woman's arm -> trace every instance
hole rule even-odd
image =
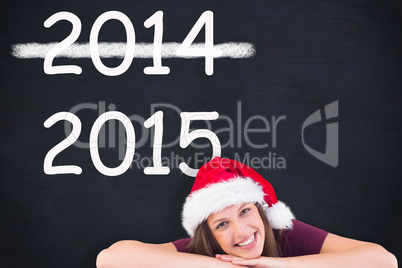
[[[160,244],[161,245],[152,244],[148,244],[136,241],[121,241],[114,244],[108,248],[100,252],[97,258],[96,264],[98,268],[107,268],[111,267],[116,268],[122,267],[127,268],[133,268],[137,267],[141,268],[148,267],[153,267],[158,268],[162,267],[171,268],[186,268],[190,267],[194,268],[201,267],[217,267],[228,268],[239,267],[227,262],[223,262],[215,258],[187,253],[178,253],[175,247],[172,243]]]
[[[346,259],[342,262],[345,263],[347,258],[350,261],[348,265],[344,265],[343,267],[353,267],[353,265],[361,267],[387,267],[394,268],[398,267],[397,259],[394,255],[386,250],[381,246],[377,244],[359,241],[357,240],[346,238],[332,234],[329,234],[325,240],[323,246],[319,255],[326,256],[326,254],[333,255],[338,255]]]
[[[320,254],[302,256],[285,258],[274,258],[262,257],[252,260],[243,260],[235,257],[227,256],[219,256],[220,259],[227,261],[231,261],[233,264],[254,267],[287,268],[296,267],[300,268],[305,267],[313,268],[316,267],[324,267],[328,268],[335,267],[340,267],[345,268],[349,267],[353,268],[358,267],[377,268],[381,268],[385,267],[390,268],[397,268],[398,266],[395,256],[387,251],[379,245],[355,240],[342,237],[329,233],[323,244]]]
[[[387,251],[382,247],[380,245],[346,238],[332,234],[329,234],[325,240],[319,255],[302,256],[289,259],[290,267],[304,267],[299,264],[306,264],[305,267],[309,266],[310,267],[364,267],[382,267],[397,268],[398,266],[397,261],[395,256]]]

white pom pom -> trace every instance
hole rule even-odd
[[[284,203],[280,201],[279,201],[271,207],[266,208],[266,214],[270,223],[272,228],[275,229],[292,229],[293,225],[293,221],[291,221],[295,218],[289,207]]]

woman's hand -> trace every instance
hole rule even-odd
[[[260,258],[254,259],[244,259],[236,256],[228,255],[223,255],[217,254],[216,257],[222,261],[227,262],[231,262],[232,264],[244,267],[266,268],[282,268],[286,267],[285,264],[286,259],[284,258],[258,257]]]

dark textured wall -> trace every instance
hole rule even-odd
[[[401,217],[400,179],[402,55],[401,5],[396,1],[250,1],[21,1],[2,1],[0,21],[0,101],[0,149],[0,267],[94,267],[97,253],[118,240],[133,239],[156,243],[174,240],[186,236],[180,222],[181,205],[190,190],[194,178],[183,174],[179,168],[180,161],[188,161],[190,166],[199,167],[213,153],[209,139],[196,139],[188,148],[181,148],[178,142],[181,127],[180,112],[219,112],[218,120],[191,123],[191,130],[210,128],[220,140],[223,157],[235,158],[254,167],[275,187],[278,197],[291,207],[298,219],[340,235],[379,243],[401,258],[399,242],[402,238],[398,221]],[[65,11],[73,13],[81,19],[82,29],[76,43],[87,43],[95,21],[103,12],[117,10],[127,15],[135,28],[136,42],[153,43],[154,28],[146,29],[143,22],[158,10],[164,11],[163,42],[182,42],[201,14],[208,9],[214,12],[214,43],[247,42],[255,47],[255,56],[240,59],[226,58],[214,59],[214,75],[205,75],[205,59],[166,58],[161,61],[171,69],[168,75],[145,75],[143,68],[152,65],[152,58],[134,59],[129,69],[119,76],[107,76],[100,73],[89,58],[55,58],[54,65],[79,65],[82,69],[81,75],[69,74],[48,75],[43,72],[44,58],[26,59],[13,55],[16,44],[60,42],[71,33],[71,24],[66,21],[58,22],[48,29],[43,26],[44,21],[56,12]],[[110,109],[122,112],[132,120],[137,142],[132,167],[118,176],[107,176],[98,171],[86,146],[95,120]],[[45,157],[56,144],[65,139],[69,126],[62,121],[46,129],[43,124],[51,115],[63,111],[69,111],[77,115],[83,125],[76,143],[62,151],[54,158],[53,165],[76,165],[82,168],[81,175],[69,174],[46,175],[43,166]],[[122,125],[111,119],[100,132],[99,150],[103,165],[110,167],[119,167],[126,145]],[[157,110],[163,111],[163,146],[161,152],[165,164],[170,166],[169,175],[145,175],[143,171],[152,158],[153,128],[147,130],[142,123]],[[126,42],[123,25],[114,20],[104,24],[99,34],[99,41]],[[332,150],[327,154],[332,160],[325,163],[308,152],[306,147],[325,154],[326,144]],[[317,110],[321,111],[321,121],[302,129],[304,121]],[[120,65],[122,58],[103,59],[105,66],[114,67]],[[205,42],[203,29],[195,41]],[[325,107],[331,104],[333,109],[324,113]]]

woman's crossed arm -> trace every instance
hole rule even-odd
[[[168,268],[189,268],[187,267],[195,268],[199,267],[208,268],[227,268],[240,267],[227,262],[223,262],[216,258],[192,254],[178,252],[172,243],[160,244],[148,244],[136,241],[121,241],[114,244],[108,248],[100,252],[97,258],[97,268],[118,268],[122,267],[127,268],[144,268],[148,267],[161,268],[159,267]]]

